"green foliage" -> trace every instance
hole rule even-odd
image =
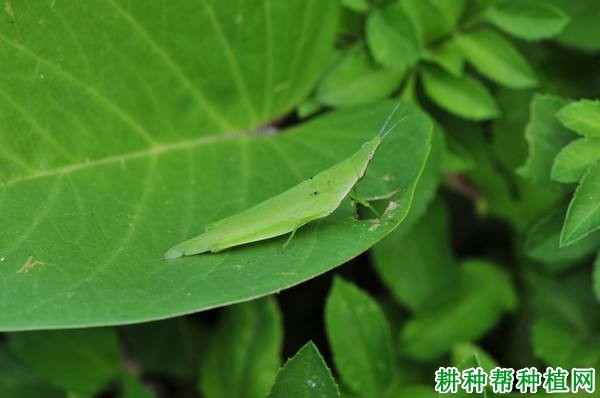
[[[434,398],[434,371],[441,366],[472,367],[599,367],[600,357],[600,85],[597,66],[600,47],[600,8],[597,0],[213,0],[138,3],[124,0],[92,0],[85,2],[5,0],[0,7],[0,333],[0,398],[41,397],[211,398],[232,397]],[[378,132],[396,106],[390,125],[403,119],[377,150],[364,176],[332,215],[301,227],[284,250],[287,235],[208,254],[166,262],[159,257],[174,244],[202,232],[207,225],[278,194],[347,157]],[[272,212],[285,218],[286,202]],[[488,387],[480,396],[495,396]]]
[[[337,386],[319,351],[313,343],[310,342],[300,349],[296,355],[288,360],[284,366],[279,371],[274,385],[269,395],[269,398],[299,398],[306,397],[339,398],[340,394]]]
[[[486,19],[507,33],[526,40],[538,40],[553,37],[561,33],[567,25],[569,21],[569,17],[560,9],[549,4],[533,1],[505,1],[494,5],[488,9],[485,14]]]
[[[275,379],[279,362],[279,354],[281,346],[281,315],[273,299],[268,298],[229,307],[218,324],[205,354],[205,358],[200,371],[200,388],[206,398],[213,398],[231,396],[252,398],[265,397]]]
[[[504,38],[499,34],[489,29],[481,29],[476,31],[458,36],[456,40],[458,45],[464,52],[466,58],[481,74],[494,81],[504,86],[516,89],[523,89],[537,86],[537,78],[532,68],[524,57]]]
[[[9,336],[9,344],[13,352],[27,365],[54,385],[75,393],[86,394],[93,394],[101,390],[116,378],[120,370],[120,361],[117,340],[113,330],[95,328],[93,329],[38,332],[14,333]]]
[[[448,294],[430,307],[418,313],[405,324],[400,337],[400,346],[402,351],[412,358],[420,360],[429,360],[438,357],[449,350],[456,343],[473,340],[478,338],[496,323],[505,311],[514,309],[517,304],[516,294],[508,277],[503,270],[494,264],[478,260],[470,260],[462,264],[460,279],[457,283],[455,291]]]
[[[332,348],[334,361],[344,384],[353,392],[362,396],[380,396],[394,384],[397,373],[390,331],[383,312],[372,298],[350,283],[337,277],[328,297],[325,309],[325,317],[328,338]]]

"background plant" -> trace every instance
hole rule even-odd
[[[77,2],[5,0],[0,21],[0,264],[0,330],[0,397],[125,396],[287,397],[292,396],[433,397],[432,379],[437,366],[535,366],[592,367],[599,362],[600,231],[600,145],[599,8],[594,0],[497,1],[489,0],[200,1],[139,4],[118,0]],[[159,259],[164,249],[201,229],[206,222],[228,215],[279,192],[349,154],[376,130],[400,97],[408,118],[395,144],[386,148],[384,167],[404,188],[397,221],[375,228],[371,220],[353,220],[350,205],[299,233],[283,257],[277,254],[282,241],[272,240],[222,253],[166,263]]]

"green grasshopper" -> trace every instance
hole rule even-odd
[[[239,213],[207,225],[204,233],[171,247],[163,256],[164,259],[171,259],[208,252],[218,252],[231,247],[276,237],[288,233],[292,233],[284,245],[284,249],[300,227],[310,222],[326,217],[338,208],[343,199],[348,196],[355,201],[373,210],[369,203],[354,196],[352,190],[363,176],[372,157],[382,141],[404,118],[395,123],[386,130],[391,118],[398,108],[399,103],[388,117],[378,134],[362,146],[356,153],[325,170],[287,190]]]

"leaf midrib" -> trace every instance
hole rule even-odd
[[[168,144],[154,145],[142,150],[132,152],[123,154],[109,156],[89,161],[84,161],[39,171],[31,174],[11,179],[0,183],[0,187],[4,187],[25,181],[51,176],[69,174],[85,169],[107,165],[113,163],[121,162],[148,157],[153,158],[171,152],[189,149],[214,143],[232,140],[246,136],[248,134],[240,133],[225,133],[227,134],[211,135],[189,140],[185,140]]]

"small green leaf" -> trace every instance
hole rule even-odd
[[[12,350],[21,360],[51,383],[66,390],[82,394],[94,394],[100,391],[116,378],[120,370],[120,355],[116,335],[112,329],[102,328],[59,330],[13,333],[9,334],[9,343]]]
[[[554,161],[551,172],[551,178],[556,181],[566,183],[571,183],[579,181],[585,173],[588,167],[600,158],[600,138],[582,138],[571,142],[560,150]]]
[[[558,119],[568,128],[584,136],[589,137],[600,138],[600,100],[579,100],[581,101],[574,102],[566,106],[557,113]]]
[[[273,297],[266,298],[232,306],[225,309],[206,351],[200,371],[200,389],[206,398],[236,397],[243,398],[265,398],[274,382],[279,364],[279,356],[282,340],[282,333],[281,316]]]
[[[465,9],[467,2],[466,0],[399,0],[399,2],[412,21],[419,32],[423,42],[430,43],[436,40],[440,39],[454,31]]]
[[[376,61],[382,65],[399,70],[405,70],[409,67],[415,64],[420,56],[421,48],[421,43],[416,30],[412,22],[402,9],[399,4],[394,3],[383,8],[374,10],[367,19],[366,32],[368,45]]]
[[[528,232],[525,244],[525,250],[529,258],[543,262],[550,271],[561,271],[592,255],[600,245],[600,233],[595,233],[567,247],[560,247],[559,242],[561,230],[564,220],[566,209],[562,205],[561,208],[554,210],[537,221]]]
[[[498,108],[494,99],[485,86],[473,78],[466,75],[460,78],[451,75],[439,69],[433,68],[423,68],[421,75],[425,91],[429,98],[438,105],[451,113],[466,119],[474,120],[478,121],[491,119],[497,117],[499,113]]]
[[[279,370],[275,383],[268,397],[269,398],[309,398],[313,397],[326,398],[339,398],[340,394],[338,388],[332,375],[324,360],[315,345],[311,341],[303,347],[291,358],[286,362],[282,369]]]
[[[499,34],[489,29],[479,29],[479,30],[456,36],[456,41],[464,53],[467,59],[481,74],[498,83],[507,87],[518,89],[522,89],[534,87],[538,84],[537,78],[533,69],[527,61],[512,44]]]
[[[538,183],[547,184],[551,182],[551,169],[555,158],[562,148],[576,137],[573,133],[564,127],[554,116],[558,110],[568,103],[566,100],[556,96],[536,94],[531,101],[529,122],[525,131],[525,136],[529,145],[529,154],[525,164],[518,169],[518,173],[525,177],[527,177]]]
[[[373,248],[374,262],[379,275],[390,289],[398,301],[414,311],[418,311],[424,308],[441,293],[450,290],[455,284],[458,274],[457,265],[449,245],[448,226],[448,217],[444,206],[441,201],[437,201],[430,207],[428,211],[414,226],[408,233],[396,230]]]
[[[447,72],[456,77],[460,77],[463,75],[465,60],[464,55],[456,43],[452,40],[448,40],[441,44],[435,51],[424,53],[424,58],[431,62],[435,63]]]
[[[560,238],[560,242],[561,246],[567,246],[587,236],[594,231],[600,229],[600,160],[590,167],[582,179],[577,189],[569,206]]]
[[[436,306],[432,306],[429,310],[420,312],[407,322],[401,334],[400,346],[404,353],[412,358],[420,360],[430,360],[438,357],[451,348],[454,344],[479,338],[498,322],[499,318],[505,311],[515,309],[517,297],[511,282],[504,270],[493,264],[482,260],[468,260],[462,266],[462,275],[456,289]]]
[[[367,294],[352,284],[340,278],[336,278],[327,299],[325,310],[325,320],[328,339],[333,353],[334,362],[344,384],[352,391],[364,396],[381,396],[386,389],[393,383],[396,376],[396,368],[395,359],[389,326],[384,314],[376,301]]]
[[[404,75],[404,71],[382,67],[374,63],[364,48],[356,47],[347,52],[327,73],[317,88],[315,100],[323,104],[339,107],[368,103],[386,97],[397,89]]]
[[[560,9],[547,3],[532,1],[505,1],[488,8],[485,13],[485,18],[500,29],[511,35],[527,40],[537,40],[549,38],[560,34],[569,22],[569,17]]]

